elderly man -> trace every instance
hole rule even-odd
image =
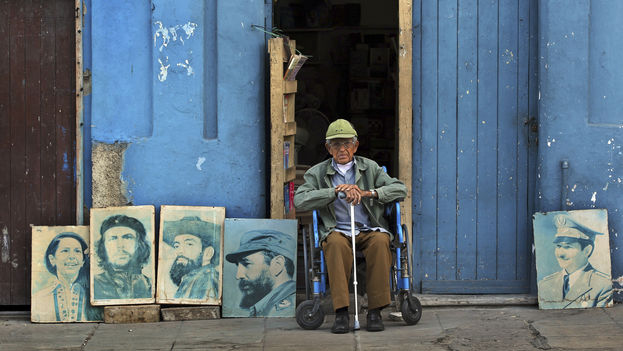
[[[149,278],[142,274],[142,268],[148,262],[150,254],[150,244],[146,238],[146,230],[142,223],[135,218],[122,215],[115,215],[105,219],[100,228],[101,238],[97,244],[97,253],[100,266],[104,272],[95,276],[93,282],[94,289],[93,293],[95,299],[125,299],[148,298],[152,297],[151,282]]]
[[[248,309],[250,317],[283,316],[288,316],[292,313],[295,302],[296,284],[293,278],[295,270],[294,264],[296,248],[296,242],[292,236],[278,231],[265,229],[249,231],[241,236],[240,247],[236,251],[226,255],[226,260],[237,265],[237,272],[236,277],[239,281],[239,288],[243,295],[239,306],[244,309]]]
[[[356,247],[363,252],[366,259],[366,283],[368,299],[367,331],[383,331],[384,327],[380,313],[381,309],[391,303],[389,283],[390,279],[391,253],[389,247],[391,234],[388,230],[388,224],[383,215],[385,204],[404,199],[407,193],[405,185],[400,181],[387,175],[377,163],[364,157],[354,156],[359,145],[356,132],[350,122],[340,118],[329,125],[326,135],[326,149],[332,157],[310,168],[304,175],[305,183],[298,188],[294,198],[295,208],[300,211],[317,210],[320,219],[319,228],[329,276],[333,306],[336,312],[336,319],[331,331],[335,333],[345,333],[349,331],[349,317],[348,313],[349,299],[348,285],[353,262],[351,242],[350,209],[351,204],[355,206],[355,223]],[[343,199],[338,198],[338,192],[342,192],[347,196]]]
[[[170,278],[178,287],[174,298],[207,299],[217,299],[219,295],[219,274],[211,262],[215,252],[214,247],[220,248],[220,225],[204,221],[196,217],[185,217],[177,221],[165,221],[163,229],[163,241],[173,247],[176,257],[170,269]]]
[[[548,303],[551,307],[568,308],[605,307],[611,303],[613,290],[610,276],[595,269],[588,261],[594,250],[596,236],[603,233],[596,232],[578,223],[566,215],[561,214],[554,217],[554,223],[557,229],[554,240],[555,246],[554,253],[562,270],[547,276],[538,282],[538,293],[540,302]]]

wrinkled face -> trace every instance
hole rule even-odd
[[[240,303],[240,307],[247,308],[253,305],[260,300],[272,290],[274,284],[269,270],[269,266],[265,261],[265,255],[261,252],[256,252],[241,259],[238,263],[238,267],[236,277],[239,281],[239,287],[243,297]]]
[[[57,276],[62,275],[68,277],[76,276],[84,263],[84,258],[81,245],[78,241],[73,238],[66,238],[68,237],[60,239],[56,252],[48,257],[51,264],[57,268]]]
[[[104,244],[109,263],[110,263],[116,268],[126,267],[131,260],[137,248],[137,232],[129,227],[114,227],[107,230],[103,235]]]
[[[198,261],[202,252],[202,243],[199,237],[192,234],[180,234],[175,237],[174,245],[173,246],[175,251],[176,257],[176,262],[180,261],[181,262]]]
[[[335,138],[337,139],[332,139],[327,143],[325,145],[327,150],[332,156],[336,163],[341,164],[345,164],[349,162],[353,159],[354,155],[357,150],[359,143],[358,141],[353,142],[353,138]]]
[[[592,247],[589,245],[582,249],[580,243],[571,241],[563,241],[556,243],[555,255],[560,266],[565,269],[568,273],[572,273],[586,264]]]

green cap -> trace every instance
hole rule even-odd
[[[357,133],[350,122],[346,120],[342,119],[337,119],[329,125],[326,134],[326,139],[347,138],[357,137]]]

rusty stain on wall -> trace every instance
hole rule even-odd
[[[98,208],[114,206],[124,206],[132,203],[127,194],[127,184],[122,178],[123,165],[124,154],[129,144],[128,143],[116,142],[114,144],[100,143],[93,143],[92,160],[92,199],[94,208]]]

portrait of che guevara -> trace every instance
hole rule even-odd
[[[105,305],[147,303],[154,302],[155,282],[154,235],[154,206],[130,206],[128,207],[115,207],[96,209],[91,209],[91,240],[94,244],[93,254],[94,258],[91,270],[91,300],[93,305]]]

